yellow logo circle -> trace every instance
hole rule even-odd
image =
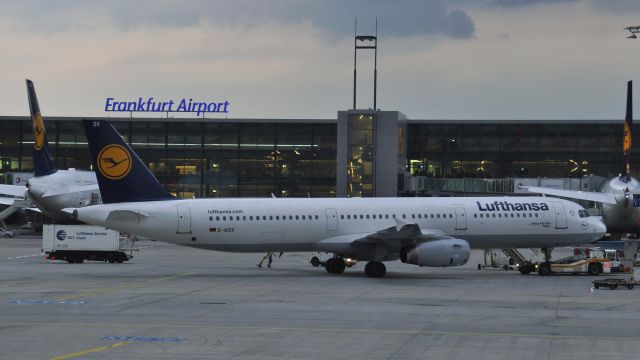
[[[116,180],[123,178],[128,174],[131,168],[131,157],[128,151],[123,146],[115,144],[111,144],[103,148],[100,152],[97,158],[98,165],[98,169],[102,175],[109,179]]]
[[[34,146],[35,150],[40,150],[44,146],[45,140],[45,128],[40,114],[39,112],[35,114],[33,122],[34,134]]]

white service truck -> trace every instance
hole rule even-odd
[[[133,245],[132,240],[127,237],[121,235],[119,232],[98,226],[84,225],[58,225],[48,224],[43,226],[43,240],[42,251],[47,255],[47,259],[54,260],[64,260],[70,263],[81,263],[85,260],[102,261],[113,263],[121,263],[132,258]]]

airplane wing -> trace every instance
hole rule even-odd
[[[0,197],[0,204],[5,205],[13,205],[15,198],[4,197]]]
[[[614,195],[609,193],[593,192],[587,192],[571,190],[557,189],[548,188],[531,186],[527,186],[520,185],[518,188],[529,192],[568,198],[575,199],[584,200],[602,203],[611,204],[616,204],[616,201]]]
[[[22,185],[10,185],[0,184],[0,194],[5,195],[7,195],[17,197],[24,197],[25,195],[26,187]]]
[[[398,226],[395,226],[372,233],[358,233],[342,235],[329,238],[319,241],[313,245],[314,250],[318,251],[352,255],[366,253],[371,254],[375,254],[375,258],[381,260],[393,260],[398,259],[400,250],[403,246],[408,246],[430,241],[450,239],[455,239],[444,234],[444,232],[438,229],[422,229],[416,224],[407,224],[398,222]]]

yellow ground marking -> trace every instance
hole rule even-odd
[[[77,300],[92,296],[94,296],[113,292],[125,289],[142,286],[162,281],[165,281],[182,277],[184,277],[196,274],[198,272],[191,272],[183,274],[175,275],[156,279],[138,282],[112,287],[106,288],[102,288],[91,290],[77,294],[67,296],[56,299],[59,301],[64,301]]]
[[[37,326],[92,327],[115,327],[122,328],[133,327],[138,328],[142,327],[151,328],[182,329],[241,330],[266,331],[305,331],[328,332],[359,333],[384,334],[395,335],[449,335],[503,337],[547,338],[552,339],[607,340],[630,341],[639,341],[640,337],[618,337],[563,335],[549,334],[513,333],[462,332],[454,331],[405,330],[348,329],[337,328],[273,327],[239,326],[193,325],[155,324],[108,323],[88,323],[84,324],[78,323],[44,323],[12,322],[0,323],[0,327],[17,326]]]
[[[61,360],[66,359],[83,356],[92,353],[94,353],[107,350],[125,345],[125,344],[129,344],[131,342],[121,342],[117,343],[101,347],[99,347],[82,351],[59,356],[51,358],[51,360]]]

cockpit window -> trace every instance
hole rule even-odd
[[[589,217],[590,215],[587,210],[579,210],[578,213],[580,218],[582,218]]]

